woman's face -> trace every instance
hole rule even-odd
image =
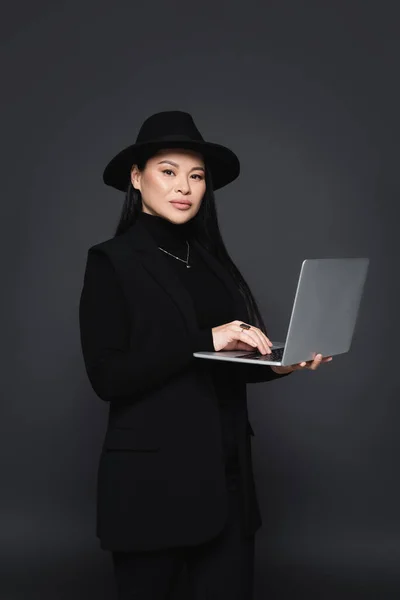
[[[196,215],[200,207],[206,189],[205,176],[205,167],[203,159],[199,153],[185,149],[162,149],[148,160],[143,171],[139,171],[135,164],[131,170],[131,181],[134,188],[140,190],[142,198],[142,208],[143,212],[162,217],[176,224],[187,222]],[[190,204],[183,211],[179,202]]]

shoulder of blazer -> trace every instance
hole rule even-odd
[[[122,234],[93,245],[88,249],[88,253],[102,253],[107,255],[112,256],[124,255],[132,252],[132,247],[129,241],[127,232]]]

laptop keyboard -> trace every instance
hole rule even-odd
[[[273,361],[280,362],[282,359],[284,348],[273,349],[270,354],[264,354],[266,355],[261,354],[258,350],[247,352],[243,355],[239,355],[235,358],[249,358],[258,360],[263,361]]]

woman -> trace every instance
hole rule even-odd
[[[115,237],[89,248],[80,305],[81,340],[87,375],[97,395],[109,403],[108,424],[100,459],[97,494],[97,533],[102,548],[111,551],[119,599],[168,599],[182,568],[187,568],[194,598],[245,600],[252,598],[254,534],[261,524],[252,473],[250,439],[252,433],[246,406],[246,383],[274,380],[301,368],[315,369],[323,360],[319,354],[313,363],[281,368],[194,359],[192,352],[258,348],[261,353],[269,353],[271,343],[252,293],[228,254],[220,235],[213,191],[226,185],[239,176],[239,160],[231,150],[204,140],[188,112],[172,111],[154,114],[143,123],[135,143],[114,156],[104,171],[103,182],[127,194]]]

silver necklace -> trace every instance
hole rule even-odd
[[[186,260],[184,260],[170,253],[164,249],[160,247],[158,247],[160,250],[177,259],[185,263],[186,264],[186,268],[191,268],[191,265],[188,264],[189,256],[189,244],[187,240],[186,239],[187,248],[188,248],[187,252],[187,256]]]

